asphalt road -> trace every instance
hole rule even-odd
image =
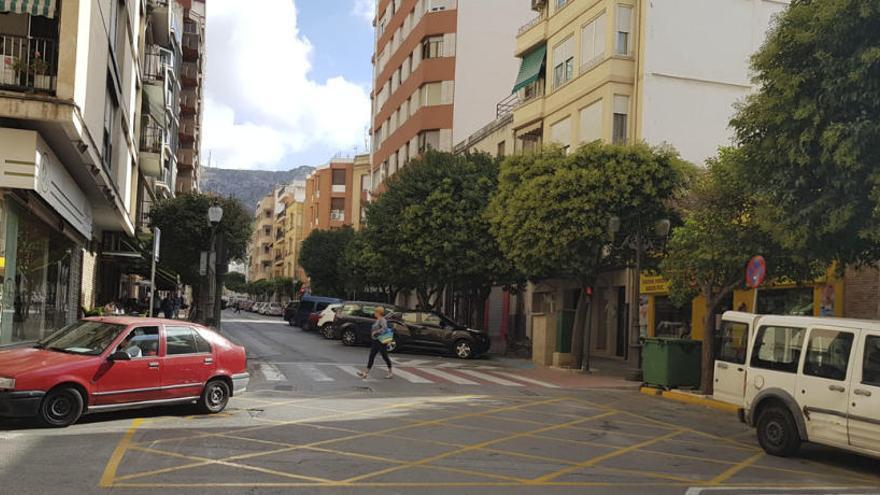
[[[352,374],[366,362],[367,348],[348,348],[287,326],[279,320],[226,312],[224,334],[248,347],[252,381],[249,392],[233,399],[226,412],[213,416],[194,415],[191,408],[181,407],[87,416],[78,424],[63,430],[39,429],[26,422],[0,421],[0,494],[180,494],[294,493],[299,494],[488,494],[492,495],[619,494],[880,494],[880,462],[819,447],[808,446],[797,459],[768,458],[757,446],[753,433],[728,414],[646,396],[631,389],[576,390],[510,362],[492,358],[463,362],[450,357],[395,354],[397,377],[387,381],[381,372],[364,381]]]

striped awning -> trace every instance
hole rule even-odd
[[[56,13],[56,6],[57,0],[0,0],[0,13],[9,13],[28,14],[38,16],[42,16],[50,18],[54,18]]]

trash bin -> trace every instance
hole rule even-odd
[[[696,388],[700,387],[701,369],[701,342],[688,339],[658,338],[643,338],[642,358],[643,376],[645,384],[669,389],[687,387]]]
[[[575,316],[575,310],[561,310],[557,312],[557,327],[556,352],[561,353],[571,353],[572,341],[572,335]]]

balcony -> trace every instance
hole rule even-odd
[[[187,32],[185,31],[182,38],[182,48],[184,60],[193,62],[197,61],[201,58],[203,47],[202,40],[200,34]]]
[[[199,86],[201,81],[201,73],[197,64],[190,62],[184,62],[181,68],[181,83],[184,88],[195,88]]]
[[[346,185],[344,184],[335,184],[331,186],[331,193],[343,193],[343,195],[346,191]]]
[[[345,220],[345,212],[342,210],[331,210],[330,215],[330,221],[337,221],[341,222]]]
[[[180,143],[189,144],[194,143],[198,134],[198,127],[195,123],[191,122],[181,122],[179,129],[179,139]]]
[[[156,192],[159,197],[165,198],[169,198],[173,196],[173,191],[175,191],[175,181],[176,177],[169,166],[162,169],[162,174],[155,183]]]
[[[141,133],[139,142],[140,160],[140,166],[145,176],[157,178],[161,176],[162,172],[162,166],[164,162],[164,138],[165,130],[155,118],[147,114],[142,116],[141,123]]]
[[[180,103],[180,112],[182,116],[191,116],[196,114],[199,110],[199,99],[194,91],[186,91],[181,94]]]
[[[181,170],[189,170],[193,169],[197,165],[196,152],[193,148],[180,148],[178,151],[178,168]]]
[[[58,41],[54,39],[21,37],[3,34],[0,37],[0,88],[7,90],[50,94],[54,95],[56,87],[58,60]]]

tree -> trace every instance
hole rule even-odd
[[[214,228],[218,246],[222,247],[218,252],[218,266],[225,267],[229,260],[242,259],[245,255],[252,228],[252,216],[239,201],[232,198],[223,198],[208,194],[194,193],[187,193],[156,203],[150,211],[150,225],[161,229],[160,265],[169,268],[180,276],[181,282],[193,287],[194,309],[199,320],[203,321],[211,316],[204,314],[203,310],[207,305],[208,290],[201,287],[202,277],[199,272],[201,253],[210,250],[212,232]],[[212,227],[208,220],[208,210],[213,204],[223,207],[223,218],[216,228]],[[218,286],[222,283],[218,273]]]
[[[702,372],[701,383],[704,394],[712,394],[714,366],[714,338],[715,316],[719,304],[736,289],[744,285],[746,264],[754,255],[762,255],[767,262],[769,277],[803,279],[811,277],[810,266],[779,245],[759,222],[757,197],[752,193],[753,184],[744,173],[741,154],[735,149],[723,149],[717,158],[708,161],[706,171],[697,179],[686,204],[684,224],[673,231],[668,246],[668,254],[661,263],[661,271],[668,281],[672,300],[683,305],[701,294],[705,305],[702,346]]]
[[[429,151],[387,181],[388,188],[367,211],[366,241],[379,260],[389,262],[392,276],[399,280],[389,280],[390,285],[414,287],[422,307],[440,307],[442,293],[457,293],[470,309],[464,319],[470,322],[482,319],[483,304],[492,286],[506,283],[513,271],[490,232],[485,212],[490,198],[498,187],[498,162],[487,154],[454,155],[450,153]]]
[[[779,17],[764,46],[753,58],[754,81],[759,90],[750,97],[732,121],[743,155],[742,162],[760,196],[764,224],[782,244],[826,263],[837,261],[840,268],[849,263],[869,263],[880,259],[880,132],[880,26],[880,2],[859,0],[793,0],[787,10]]]
[[[224,286],[231,291],[235,292],[242,293],[246,292],[247,284],[245,275],[241,273],[235,272],[227,272],[224,277]]]
[[[349,226],[340,229],[326,230],[314,230],[302,243],[299,258],[299,263],[310,279],[312,292],[322,295],[344,297],[346,285],[345,274],[340,272],[340,260],[342,260],[347,246],[354,237],[354,232]]]
[[[629,243],[611,243],[609,239],[609,222],[612,217],[621,218],[619,239],[631,238],[634,234],[651,232],[658,220],[669,217],[668,204],[683,188],[688,176],[687,167],[673,150],[648,147],[644,144],[614,145],[596,142],[584,146],[569,155],[560,148],[552,148],[539,153],[508,157],[502,164],[499,188],[489,208],[492,231],[505,254],[532,280],[557,277],[575,279],[582,288],[577,306],[572,341],[572,352],[579,363],[582,358],[587,307],[586,292],[602,271],[631,259],[634,253]]]

